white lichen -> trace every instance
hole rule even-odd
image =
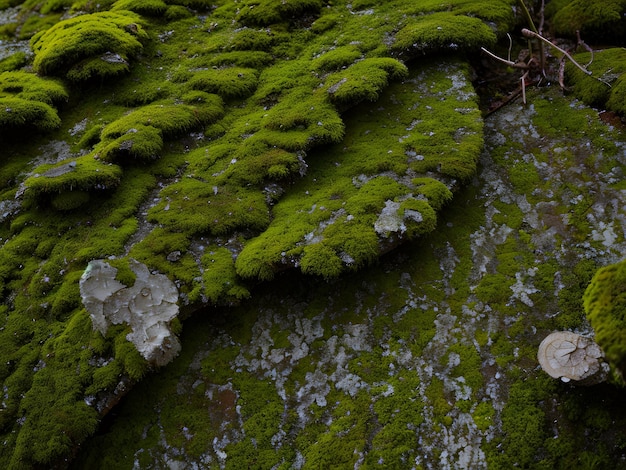
[[[80,290],[83,303],[91,318],[94,329],[105,335],[110,325],[126,323],[130,325],[132,330],[126,337],[147,361],[159,366],[169,363],[179,352],[181,348],[179,341],[170,329],[170,322],[178,315],[178,292],[176,286],[164,275],[151,273],[145,265],[134,260],[130,260],[130,266],[136,277],[134,286],[127,286],[116,279],[117,270],[104,260],[94,260],[89,263],[80,280]]]

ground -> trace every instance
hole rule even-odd
[[[562,92],[552,75],[526,91],[527,102],[500,100],[517,74],[478,54],[481,46],[506,53],[506,31],[517,35],[525,17],[509,1],[393,2],[268,1],[264,2],[119,2],[99,6],[78,2],[2,4],[0,59],[0,134],[8,150],[0,167],[2,326],[0,337],[3,389],[0,460],[5,467],[148,468],[366,468],[624,468],[624,414],[619,405],[619,379],[587,389],[552,380],[538,368],[535,350],[545,335],[558,328],[594,335],[585,314],[584,293],[599,268],[617,263],[625,252],[623,183],[626,148],[619,108],[622,85],[619,49],[597,55],[591,78],[566,67],[573,94]],[[170,278],[178,288],[181,316],[170,324],[183,345],[181,355],[165,368],[154,368],[127,340],[128,324],[96,332],[81,302],[78,281],[90,260],[105,258],[116,267],[120,283],[132,285],[131,258]],[[565,20],[589,13],[579,2],[554,1],[545,10],[563,36],[570,34]],[[620,45],[618,18],[591,18],[585,33]],[[489,115],[478,103],[509,103]],[[612,108],[601,115],[587,104]],[[483,86],[495,75],[500,87]],[[557,70],[554,53],[547,74]]]

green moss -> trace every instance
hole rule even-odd
[[[454,44],[456,49],[464,50],[477,49],[481,47],[491,47],[496,41],[496,36],[491,28],[478,18],[474,17],[437,12],[429,15],[419,16],[398,31],[395,36],[394,49],[400,51],[414,51],[414,53],[426,53],[449,48],[450,44]]]
[[[118,0],[111,6],[111,11],[131,11],[148,16],[161,16],[169,6],[162,0]]]
[[[407,69],[403,64],[394,59],[388,58],[374,58],[360,61],[344,70],[331,75],[326,79],[326,89],[332,101],[341,106],[358,103],[363,100],[375,101],[391,79],[399,79],[407,77]]]
[[[34,36],[31,41],[31,46],[35,55],[33,66],[38,73],[46,75],[63,75],[80,80],[89,78],[94,74],[103,77],[117,74],[127,69],[127,59],[138,54],[143,48],[142,42],[147,40],[147,33],[142,29],[140,17],[130,12],[100,12],[76,17],[62,21],[45,31]],[[110,60],[101,59],[107,53],[118,54]]]
[[[595,39],[614,40],[624,38],[624,28],[626,24],[624,17],[626,10],[626,3],[622,0],[593,0],[589,1],[575,0],[562,0],[548,6],[547,14],[551,16],[557,34],[574,37],[579,30],[585,40],[591,38]]]
[[[196,90],[201,90],[210,93],[214,93],[226,98],[242,98],[248,96],[253,93],[257,85],[258,77],[257,70],[238,67],[223,67],[225,68],[212,69],[194,72],[187,82],[187,86],[191,89]]]
[[[613,48],[600,51],[595,51],[593,55],[593,62],[588,66],[593,75],[588,76],[571,64],[566,65],[567,78],[573,82],[573,92],[586,103],[596,106],[605,106],[623,115],[626,115],[626,107],[623,102],[626,94],[626,52],[623,48]],[[576,60],[583,64],[591,61],[591,53],[581,53],[574,56]]]
[[[269,30],[263,29],[254,29],[245,27],[238,30],[229,40],[226,47],[238,51],[268,51],[272,45],[276,42],[276,38]]]
[[[249,296],[249,292],[240,283],[237,277],[235,267],[233,254],[227,248],[213,247],[208,247],[206,253],[202,259],[202,263],[205,268],[203,273],[204,293],[210,302],[215,303],[219,301],[231,299],[240,300],[245,297]]]
[[[21,99],[12,97],[10,98],[0,98],[0,128],[5,132],[18,128],[31,126],[42,131],[49,131],[57,128],[61,125],[61,121],[55,109],[51,106],[41,102]]]
[[[312,69],[316,71],[328,72],[352,65],[356,60],[362,57],[362,54],[358,47],[354,45],[349,45],[332,49],[322,54],[314,59],[311,64]]]
[[[28,62],[28,58],[24,52],[17,52],[9,56],[0,60],[0,73],[17,70],[24,66]]]
[[[64,192],[54,196],[51,200],[51,204],[56,210],[65,211],[70,211],[79,208],[88,202],[90,198],[89,193],[85,191],[75,191],[71,190],[71,191]]]
[[[241,23],[248,25],[269,25],[301,14],[308,11],[313,12],[319,11],[323,5],[322,0],[293,0],[289,1],[275,0],[269,0],[262,2],[258,0],[244,0],[238,9],[239,11],[237,18]]]
[[[36,168],[34,175],[26,179],[24,183],[26,195],[33,195],[37,197],[44,195],[57,194],[74,191],[88,191],[112,189],[119,185],[122,172],[121,168],[115,165],[103,163],[90,156],[87,156],[59,164],[46,164]]]
[[[584,294],[584,305],[585,311],[596,334],[595,339],[605,353],[607,360],[615,371],[623,378],[626,374],[626,262],[622,262],[601,268],[594,276]]]
[[[61,121],[54,106],[68,99],[68,94],[64,86],[58,81],[51,79],[43,79],[31,73],[20,71],[0,72],[0,130],[7,130],[30,126],[44,131],[54,129],[60,126]]]

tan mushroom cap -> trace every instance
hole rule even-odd
[[[599,346],[589,338],[567,331],[553,332],[543,340],[539,347],[538,354],[538,360],[544,371],[554,378],[559,378],[566,383],[571,380],[582,381],[597,376],[598,380],[593,380],[595,382],[604,380],[607,372],[607,365],[602,361],[603,353]]]

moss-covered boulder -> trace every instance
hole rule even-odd
[[[78,16],[59,22],[52,27],[34,36],[31,40],[31,46],[35,55],[32,67],[39,73],[45,75],[61,75],[73,81],[82,81],[95,77],[105,78],[126,73],[129,68],[129,60],[140,52],[143,47],[142,43],[149,38],[144,30],[139,16],[129,11],[118,11],[116,12],[102,12]]]
[[[626,375],[626,260],[622,262],[604,267],[598,271],[585,291],[584,305],[587,316],[596,333],[596,340],[605,353],[608,361],[618,376],[618,380],[623,383]]]
[[[626,117],[626,50],[622,48],[611,48],[590,53],[586,52],[575,55],[576,60],[582,63],[591,63],[588,67],[592,74],[587,76],[578,68],[570,64],[566,68],[568,78],[573,85],[573,92],[581,99],[588,104],[600,107],[606,107]]]
[[[68,99],[69,95],[64,85],[59,81],[52,79],[45,79],[31,73],[20,71],[7,71],[0,74],[0,134],[12,132],[21,128],[30,128],[41,131],[48,131],[59,127],[61,123],[56,106]]]
[[[548,3],[546,13],[551,19],[554,30],[558,34],[573,37],[579,32],[585,40],[622,41],[626,38],[626,2],[622,0],[555,0]]]

